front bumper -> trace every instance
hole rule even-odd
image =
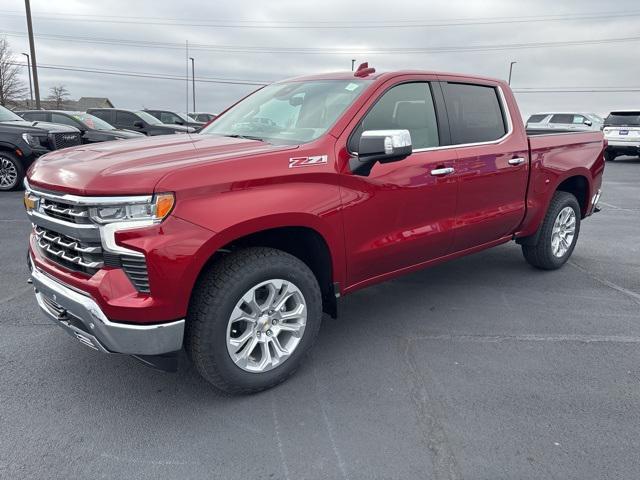
[[[72,336],[85,345],[102,352],[136,355],[159,355],[176,351],[182,348],[185,323],[184,319],[165,323],[149,325],[136,325],[111,322],[92,298],[55,280],[33,265],[30,258],[29,264],[36,297],[38,304],[46,316]]]

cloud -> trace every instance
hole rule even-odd
[[[593,0],[554,1],[550,0],[486,1],[452,0],[446,2],[399,0],[392,2],[375,0],[304,2],[285,0],[270,2],[255,0],[232,2],[201,2],[196,0],[135,2],[120,0],[97,2],[59,0],[54,11],[49,0],[32,0],[35,34],[102,38],[179,44],[177,48],[146,48],[118,45],[105,45],[37,38],[37,56],[40,64],[70,65],[88,68],[185,76],[185,52],[181,47],[185,40],[202,45],[324,49],[340,48],[439,47],[527,43],[626,37],[637,35],[638,7],[636,0],[621,0],[612,5]],[[510,61],[517,60],[513,77],[513,87],[640,87],[640,65],[634,57],[639,42],[593,45],[504,50],[484,52],[412,53],[402,52],[354,56],[358,62],[367,60],[379,70],[416,69],[464,72],[506,78]],[[256,80],[275,80],[309,73],[350,69],[352,54],[250,53],[193,49],[190,54],[196,58],[196,76]],[[107,96],[118,106],[134,108],[154,107],[185,111],[187,85],[184,81],[123,77],[42,69],[38,71],[43,97],[53,84],[64,83],[73,96]],[[308,22],[350,23],[353,27],[372,21],[406,25],[408,20],[435,23],[455,19],[475,19],[505,17],[524,19],[537,15],[589,14],[612,11],[629,12],[629,16],[582,20],[409,28],[261,28],[257,29],[214,27],[210,23],[277,22],[282,27]],[[575,110],[605,113],[612,109],[640,105],[640,93],[532,93],[517,95],[523,113],[550,110]],[[197,110],[218,112],[252,90],[253,86],[198,83],[196,87]],[[6,0],[2,3],[6,13],[0,16],[0,32],[26,32],[22,0]],[[9,35],[8,39],[16,53],[29,50],[26,37]],[[47,14],[72,14],[74,21],[46,18]],[[151,25],[139,22],[168,23],[181,25]]]

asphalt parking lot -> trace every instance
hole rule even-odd
[[[224,397],[205,383],[185,361],[177,375],[155,372],[128,358],[98,354],[77,343],[41,315],[26,280],[25,253],[29,225],[21,206],[21,192],[0,195],[0,478],[102,478],[341,479],[632,479],[640,469],[640,160],[627,158],[606,165],[602,212],[583,223],[579,243],[569,264],[557,272],[538,272],[523,261],[519,246],[510,244],[364,290],[341,300],[339,320],[325,318],[320,337],[310,358],[293,378],[274,390],[248,397]]]

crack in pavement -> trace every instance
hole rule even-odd
[[[421,375],[411,352],[411,345],[413,338],[405,338],[404,361],[407,367],[410,385],[409,392],[410,398],[415,407],[421,434],[427,447],[431,453],[434,478],[436,480],[462,480],[463,477],[459,467],[450,442],[440,419],[442,417],[440,403],[430,395],[424,380]]]
[[[635,336],[613,335],[590,335],[570,334],[548,335],[525,334],[519,335],[496,335],[452,334],[437,334],[433,335],[417,335],[403,338],[408,341],[432,340],[437,341],[441,340],[486,343],[496,343],[512,341],[517,342],[554,342],[559,343],[563,342],[586,343],[629,343],[633,344],[640,343],[640,337]]]
[[[575,268],[580,271],[584,273],[594,280],[631,298],[634,302],[640,305],[640,294],[619,285],[618,285],[595,274],[586,268],[578,264],[574,260],[569,260],[567,263]]]

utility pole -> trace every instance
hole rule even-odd
[[[32,108],[33,106],[33,91],[32,86],[31,69],[30,56],[26,53],[23,52],[22,55],[26,56],[27,60],[28,74],[29,81],[30,97],[30,103],[29,107]]]
[[[510,61],[509,75],[508,80],[508,84],[511,85],[511,82],[513,67],[515,63],[516,65],[517,61],[512,61],[511,63]]]
[[[193,57],[189,57],[191,61],[192,71],[192,91],[193,109],[194,114],[196,111],[195,87],[195,74],[194,59]],[[188,110],[184,113],[188,115]]]
[[[30,0],[25,0],[25,6],[29,40],[31,57],[31,61],[33,77],[33,81],[35,93],[36,107],[38,110],[41,108],[40,104],[39,81],[38,83],[37,67],[34,41],[32,24],[30,4]]]
[[[352,59],[351,62],[351,71],[355,70],[354,69],[356,59]]]

